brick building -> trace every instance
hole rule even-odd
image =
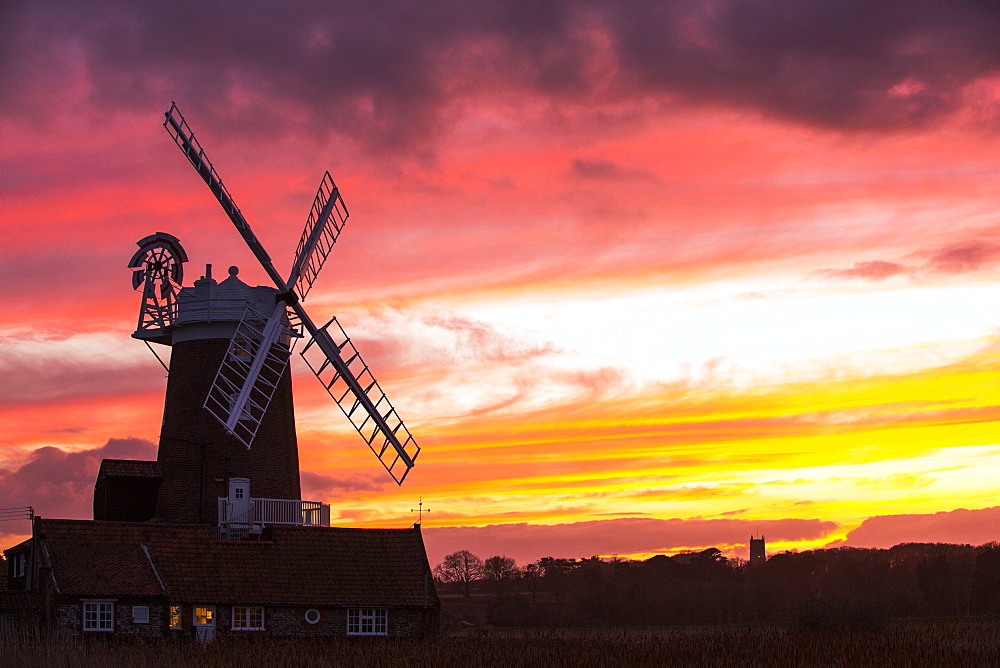
[[[439,605],[418,526],[404,529],[362,529],[273,525],[254,540],[221,540],[215,527],[199,525],[67,520],[35,518],[32,539],[6,551],[8,559],[22,559],[24,575],[9,581],[13,588],[32,594],[32,603],[44,613],[46,626],[73,634],[113,634],[212,638],[219,634],[247,632],[287,636],[379,635],[416,638],[437,632]]]
[[[247,354],[232,336],[245,323],[248,306],[267,313],[275,308],[277,290],[245,285],[232,267],[226,280],[216,284],[209,265],[194,286],[179,291],[176,311],[151,317],[146,303],[133,337],[172,348],[157,460],[151,461],[104,459],[94,486],[93,521],[35,518],[30,539],[5,551],[7,592],[0,602],[0,617],[21,611],[47,629],[76,635],[113,634],[211,638],[224,633],[248,633],[290,636],[370,636],[421,637],[437,633],[440,607],[419,527],[396,529],[330,528],[330,507],[322,502],[301,500],[292,390],[288,368],[275,374],[273,397],[261,415],[252,447],[246,447],[205,410],[206,398],[226,357]],[[174,237],[160,233],[139,241],[140,248],[175,245],[174,256],[187,260]],[[288,357],[290,339],[278,341]],[[138,252],[129,266],[141,267]]]

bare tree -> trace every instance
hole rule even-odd
[[[500,599],[503,592],[510,587],[520,574],[520,569],[517,567],[514,559],[504,556],[494,556],[487,559],[484,563],[484,571],[485,577],[494,589],[498,600]]]
[[[484,564],[480,558],[467,550],[462,550],[446,556],[443,561],[434,568],[434,575],[442,582],[459,584],[463,595],[467,598],[471,598],[471,583],[482,578],[484,574]]]

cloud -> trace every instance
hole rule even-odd
[[[513,557],[520,564],[529,563],[545,556],[576,558],[603,555],[648,553],[716,546],[744,545],[751,534],[764,533],[770,541],[794,541],[819,539],[837,528],[834,522],[812,519],[747,520],[739,519],[675,519],[627,518],[548,525],[535,525],[524,523],[491,525],[482,527],[427,528],[423,530],[431,564],[439,563],[445,555],[463,549],[468,549],[484,558],[497,554]]]
[[[89,103],[146,112],[173,96],[188,103],[212,132],[272,137],[281,133],[340,133],[387,152],[406,150],[453,125],[463,117],[459,97],[495,101],[525,91],[551,104],[554,125],[570,106],[585,110],[602,102],[636,102],[653,97],[739,107],[815,125],[842,128],[902,128],[931,122],[962,104],[962,88],[996,72],[1000,63],[994,37],[1000,30],[1000,11],[985,2],[914,3],[901,0],[872,3],[758,2],[743,0],[711,3],[603,2],[588,0],[513,6],[462,2],[325,4],[247,2],[237,11],[227,3],[132,3],[121,0],[97,5],[72,2],[16,3],[4,13],[0,78],[4,89],[19,92],[2,100],[4,113],[29,123],[53,122],[52,110],[71,111]]]
[[[876,3],[820,3],[789,1],[763,4],[747,0],[732,0],[720,3],[661,3],[624,6],[608,16],[621,64],[643,87],[678,93],[692,99],[754,108],[770,114],[823,126],[847,128],[900,128],[929,122],[960,104],[960,87],[997,70],[1000,58],[992,36],[1000,26],[1000,12],[981,3],[917,4],[900,0]]]
[[[869,517],[857,528],[849,532],[845,540],[830,544],[857,547],[888,548],[900,543],[915,542],[933,542],[977,545],[1000,540],[1000,506],[975,510],[959,509],[928,514],[906,514]]]
[[[123,393],[133,395],[151,392],[162,380],[163,374],[139,345],[123,347],[124,334],[70,331],[68,335],[61,332],[54,334],[21,331],[0,333],[0,376],[9,387],[17,388],[17,392],[7,392],[3,402],[7,406],[84,399]]]
[[[1000,242],[986,239],[976,239],[949,245],[934,252],[927,261],[926,266],[927,270],[943,273],[955,274],[972,272],[980,270],[1000,261]]]
[[[156,457],[156,445],[142,438],[110,438],[105,445],[72,453],[52,445],[32,450],[26,461],[16,468],[0,469],[0,508],[32,506],[37,516],[73,519],[90,519],[94,487],[101,460],[107,458],[150,460]]]
[[[906,264],[881,260],[857,262],[849,269],[826,269],[815,271],[814,275],[822,279],[856,279],[872,281],[880,281],[897,275],[908,274],[912,276],[932,274],[964,274],[987,270],[1000,263],[1000,241],[994,238],[984,237],[976,237],[928,250],[921,250],[910,254],[908,258],[917,262]]]
[[[385,484],[378,481],[375,476],[363,476],[359,474],[355,474],[348,478],[339,478],[307,471],[301,471],[300,476],[303,497],[307,499],[326,501],[348,497],[357,496],[359,492],[379,492],[385,488]]]
[[[655,176],[651,172],[629,168],[612,161],[600,159],[596,160],[590,160],[582,158],[575,158],[572,163],[572,173],[576,176],[588,179],[625,180],[655,180]]]
[[[885,261],[868,261],[866,262],[856,262],[851,269],[832,269],[820,270],[817,274],[823,278],[836,279],[858,279],[874,281],[880,281],[906,272],[907,268],[903,265]]]

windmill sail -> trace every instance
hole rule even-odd
[[[322,180],[298,245],[291,275],[286,283],[286,289],[294,288],[300,299],[304,300],[345,224],[349,214],[341,196],[330,174],[326,172]]]
[[[165,114],[164,126],[213,193],[251,250],[277,285],[284,287],[284,283],[274,267],[270,257],[264,249],[221,180],[194,134],[174,103]]]
[[[392,477],[401,485],[421,450],[342,328],[335,318],[322,327],[300,354],[313,372],[340,407]]]
[[[249,448],[258,430],[275,391],[288,364],[289,349],[281,342],[296,334],[286,322],[286,309],[283,303],[279,303],[269,318],[248,304],[245,313],[238,326],[204,404],[206,409],[240,442]]]
[[[284,323],[285,304],[313,338],[302,353],[304,359],[397,483],[401,484],[419,453],[419,448],[338,323],[336,343],[329,330],[335,319],[320,329],[315,325],[300,302],[296,289],[308,292],[347,219],[348,212],[332,179],[325,173],[301,238],[289,280],[282,279],[268,255],[238,208],[176,105],[165,113],[164,126],[206,183],[280,292],[278,296],[281,301],[270,318],[250,309],[238,328],[205,406],[242,442],[249,447],[287,363],[278,323]]]

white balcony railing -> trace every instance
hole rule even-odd
[[[218,513],[220,525],[268,525],[272,524],[318,526],[330,527],[330,505],[315,501],[259,498],[251,498],[248,509],[241,513],[234,509],[234,505],[228,498],[220,497],[218,501]]]

